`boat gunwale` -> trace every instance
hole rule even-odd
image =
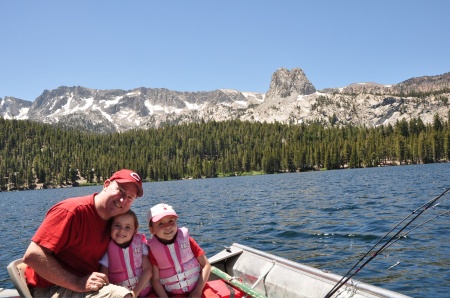
[[[289,260],[285,258],[237,243],[233,243],[231,246],[211,257],[211,265],[223,262],[227,259],[232,258],[240,258],[245,253],[249,253],[265,259],[269,262],[274,262],[278,265],[299,271],[303,274],[313,276],[321,281],[332,285],[333,286],[341,280],[342,276],[338,275],[326,270],[323,270],[300,263]],[[350,279],[347,283],[346,288],[350,288],[356,291],[361,291],[376,297],[387,297],[404,298],[411,297],[400,293],[354,279]],[[226,252],[230,253],[228,257],[226,257]]]

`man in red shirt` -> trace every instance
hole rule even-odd
[[[107,276],[99,272],[99,261],[105,252],[110,240],[110,226],[109,219],[116,215],[124,213],[129,210],[134,200],[143,195],[142,182],[138,174],[126,169],[123,169],[114,173],[109,179],[105,180],[102,192],[87,196],[66,199],[54,205],[48,212],[44,220],[34,236],[23,258],[24,262],[28,265],[25,273],[28,285],[34,297],[77,297],[82,293],[86,293],[86,297],[132,297],[130,291],[126,288],[110,284]]]

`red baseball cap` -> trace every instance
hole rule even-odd
[[[143,195],[142,181],[139,175],[136,173],[130,170],[126,169],[122,169],[114,173],[109,179],[111,181],[115,180],[116,182],[121,183],[135,183],[135,186],[136,184],[138,190],[137,197],[142,197]]]

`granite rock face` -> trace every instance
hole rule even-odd
[[[272,76],[270,87],[266,95],[267,98],[284,98],[288,97],[292,95],[308,95],[317,91],[311,82],[310,82],[302,70],[298,68],[295,68],[290,71],[285,68],[279,68]]]

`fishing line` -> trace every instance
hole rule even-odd
[[[325,298],[329,298],[345,284],[355,275],[368,263],[380,253],[390,246],[392,242],[398,241],[401,237],[397,236],[406,228],[424,212],[428,210],[433,207],[437,206],[438,204],[434,205],[436,201],[446,194],[450,189],[449,187],[446,190],[436,197],[431,199],[412,212],[407,216],[403,219],[388,232],[362,257],[358,261],[334,286],[326,295]],[[417,214],[412,218],[392,236],[374,253],[356,270],[352,274],[352,272],[382,241],[409,218],[415,214]],[[426,221],[413,229],[411,231],[417,228],[425,223],[430,221],[430,220]],[[431,219],[433,219],[448,212],[443,213],[438,215]]]

